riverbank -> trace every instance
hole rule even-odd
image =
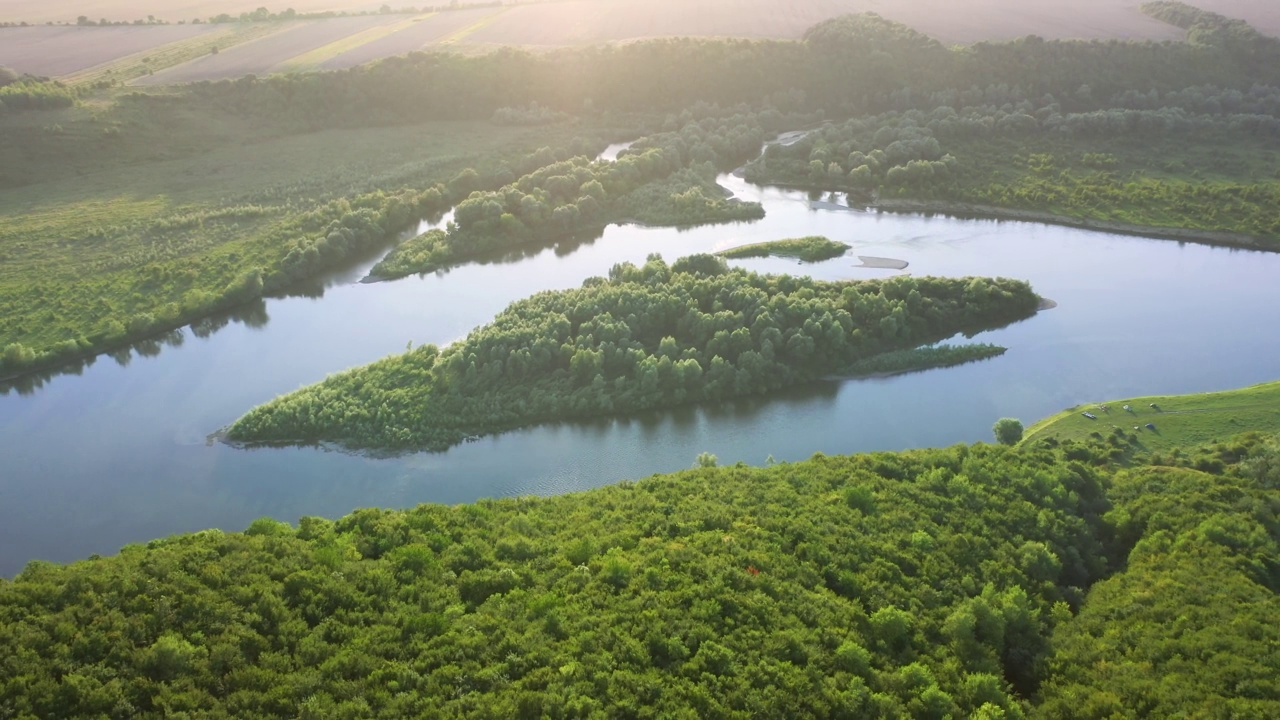
[[[954,201],[928,200],[905,198],[878,199],[868,206],[871,210],[900,214],[940,214],[962,218],[977,218],[1049,224],[1094,231],[1188,242],[1217,246],[1275,252],[1280,252],[1280,244],[1273,240],[1240,233],[1151,226],[1068,216],[1044,211],[1028,210]]]
[[[1228,391],[1183,395],[1142,397],[1083,404],[1037,422],[1024,433],[1023,444],[1045,439],[1085,441],[1092,433],[1107,434],[1115,429],[1137,431],[1143,450],[1169,450],[1179,447],[1189,447],[1223,440],[1246,431],[1280,434],[1280,381]]]

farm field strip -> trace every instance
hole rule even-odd
[[[228,51],[200,58],[135,81],[136,85],[157,85],[237,78],[252,74],[267,74],[280,63],[368,29],[397,22],[398,16],[373,16],[296,21],[282,24],[286,30],[267,37],[242,44]]]
[[[428,48],[438,41],[474,24],[481,19],[495,14],[500,8],[489,7],[471,10],[457,10],[437,13],[407,29],[372,41],[323,63],[320,67],[329,70],[345,69],[388,57],[399,56]]]
[[[253,23],[221,28],[214,32],[179,41],[150,50],[142,51],[75,73],[61,77],[62,82],[72,85],[90,84],[105,79],[126,82],[212,54],[216,48],[219,52],[247,42],[269,37],[286,29],[275,23]]]
[[[383,25],[365,30],[302,54],[275,66],[272,71],[283,72],[293,72],[314,69],[333,59],[373,42],[410,29],[416,24],[434,16],[435,12],[409,18],[389,25]]]
[[[467,38],[497,22],[500,18],[508,13],[510,9],[505,7],[496,13],[457,31],[439,40],[437,44],[444,46],[454,44]]]
[[[205,25],[182,26],[116,27],[26,27],[0,28],[0,66],[9,67],[19,72],[52,77],[62,77],[137,54],[143,54],[166,45],[195,39],[215,32],[218,26]]]

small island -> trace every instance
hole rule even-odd
[[[428,345],[331,378],[254,409],[228,429],[228,441],[243,444],[335,444],[356,450],[442,450],[470,438],[548,421],[617,414],[767,393],[786,387],[865,369],[867,359],[932,344],[960,333],[971,334],[1029,317],[1036,312],[1040,299],[1026,282],[1008,279],[903,277],[855,282],[824,282],[805,277],[762,275],[728,267],[722,258],[697,254],[669,265],[654,254],[642,268],[628,263],[613,267],[608,278],[590,278],[579,289],[542,293],[511,305],[492,322],[444,349]],[[891,370],[975,359],[974,350],[937,350],[907,357],[888,355]]]
[[[818,262],[843,256],[851,247],[844,243],[836,242],[821,236],[810,236],[802,238],[781,240],[751,244],[729,249],[717,253],[720,257],[734,259],[769,257],[792,258],[805,262]]]

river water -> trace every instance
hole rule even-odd
[[[324,291],[270,300],[214,332],[186,330],[129,358],[102,357],[79,373],[55,376],[38,388],[0,394],[0,575],[12,576],[32,559],[64,561],[117,552],[123,545],[206,528],[241,530],[257,517],[341,516],[358,507],[410,507],[420,503],[461,503],[485,497],[564,493],[691,467],[699,452],[712,452],[724,463],[802,460],[817,452],[832,454],[938,446],[988,440],[994,420],[1008,415],[1030,422],[1078,403],[1118,397],[1220,390],[1280,379],[1280,255],[1193,245],[1029,223],[814,209],[804,193],[752,186],[728,174],[720,182],[744,199],[763,202],[768,216],[760,222],[678,230],[612,225],[595,241],[470,264],[441,273],[376,284],[358,283],[378,257],[369,257],[324,280]],[[903,259],[913,275],[997,275],[1025,279],[1060,307],[977,339],[1009,347],[1005,356],[976,364],[884,379],[822,383],[762,399],[583,422],[543,425],[465,444],[447,452],[378,459],[312,448],[239,450],[205,440],[255,404],[415,345],[455,341],[515,300],[543,290],[573,287],[623,261],[642,263],[651,252],[668,259],[754,242],[815,234],[854,245],[851,256],[813,265],[770,259],[735,262],[758,271],[804,273],[823,279],[886,277],[897,271],[858,268],[855,254]]]

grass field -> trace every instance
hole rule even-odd
[[[1232,391],[1180,396],[1158,396],[1107,401],[1082,405],[1041,421],[1026,430],[1023,442],[1028,443],[1048,438],[1084,440],[1092,433],[1109,434],[1115,427],[1131,432],[1136,426],[1142,449],[1149,451],[1164,451],[1222,441],[1244,432],[1280,433],[1280,381]],[[1095,414],[1096,420],[1085,417],[1084,412]],[[1145,427],[1150,422],[1156,430]],[[1127,404],[1132,411],[1123,410]]]

